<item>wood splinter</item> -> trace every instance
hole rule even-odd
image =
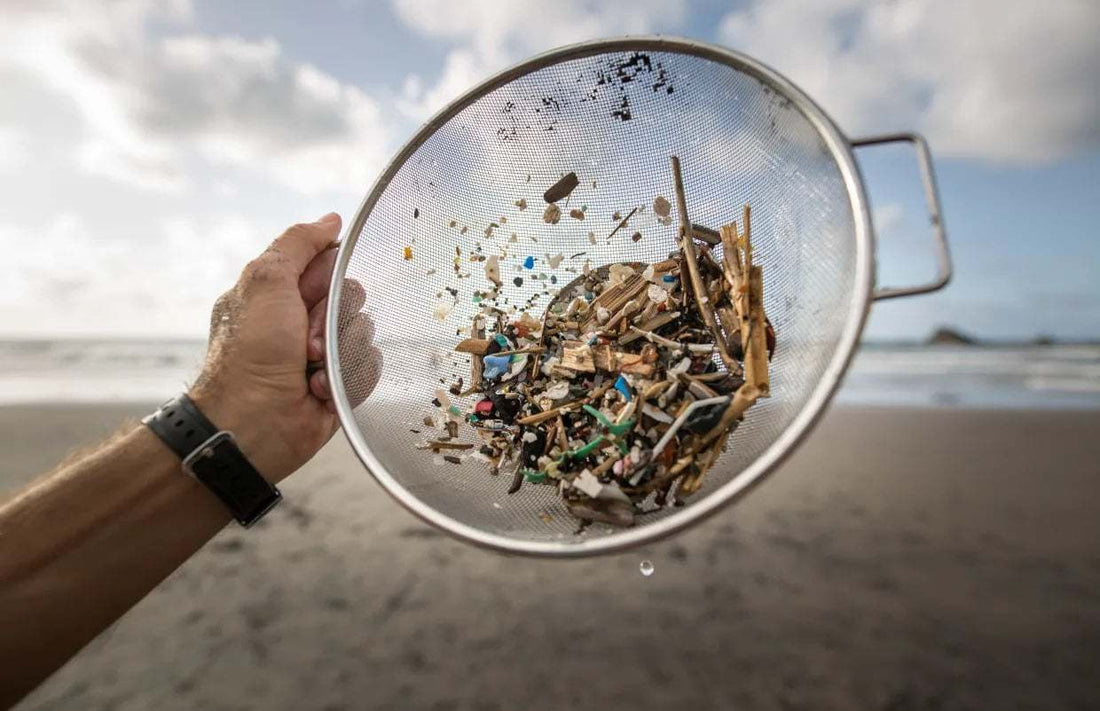
[[[727,350],[724,336],[719,328],[704,284],[700,274],[691,223],[688,217],[684,187],[678,156],[671,156],[671,161],[675,185],[675,189],[681,223],[681,247],[686,264],[694,297],[705,324],[711,332],[717,346],[720,357],[727,368],[732,372],[740,371],[740,365]]]

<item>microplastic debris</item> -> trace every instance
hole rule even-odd
[[[668,257],[651,263],[625,262],[596,266],[586,258],[576,279],[551,292],[544,279],[556,284],[557,275],[534,271],[536,257],[515,255],[508,263],[534,281],[532,294],[514,304],[496,290],[472,289],[472,300],[482,300],[471,326],[458,326],[453,358],[471,362],[471,386],[453,372],[448,390],[473,399],[452,405],[444,388],[432,402],[442,409],[446,436],[428,443],[428,450],[460,449],[459,462],[475,459],[495,473],[507,473],[509,493],[522,497],[525,486],[552,486],[568,511],[584,525],[596,522],[632,527],[639,515],[682,504],[699,489],[721,453],[740,443],[730,437],[757,399],[768,396],[769,354],[774,351],[776,334],[763,311],[762,267],[753,263],[747,206],[743,217],[715,233],[723,247],[720,254],[660,230],[650,241],[666,240],[677,248]],[[488,258],[477,249],[471,258],[483,261],[487,279],[504,268],[498,256]],[[458,290],[448,287],[437,307],[449,314],[458,297]],[[658,196],[652,207],[658,220],[673,210],[667,199]],[[618,230],[646,205],[615,216]],[[672,159],[678,202],[683,194],[678,160]],[[563,255],[544,254],[550,270],[562,267]],[[459,437],[462,423],[476,432],[475,445]],[[526,502],[516,510],[538,512]],[[524,287],[524,276],[517,276],[512,283]]]
[[[418,218],[420,213],[418,208],[414,208],[413,215],[414,219]]]
[[[407,261],[413,259],[413,252],[411,246],[405,246],[403,250],[403,258]]]
[[[550,203],[544,212],[543,217],[543,222],[550,224],[558,224],[561,217],[561,209],[556,204]]]
[[[497,379],[509,370],[510,360],[509,356],[488,355],[483,358],[484,366],[483,377],[490,380]]]
[[[433,308],[433,317],[440,322],[445,321],[450,314],[454,307],[454,301],[450,302],[438,302]]]
[[[501,286],[502,282],[500,273],[499,258],[496,254],[488,257],[485,263],[485,274],[487,279],[497,286]]]
[[[570,216],[574,219],[581,220],[585,220],[585,214],[582,210],[574,208],[570,210]]]
[[[570,172],[564,176],[546,191],[543,195],[545,202],[552,204],[570,195],[580,182],[575,172]]]
[[[527,202],[523,197],[515,202],[515,206],[521,211],[525,210],[527,206]]]
[[[653,206],[654,213],[661,217],[669,217],[671,212],[671,204],[667,198],[659,195],[654,199]]]
[[[627,401],[633,400],[633,394],[628,383],[623,375],[620,375],[616,381],[614,386],[616,390],[623,394]]]

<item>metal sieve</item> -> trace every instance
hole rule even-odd
[[[807,435],[835,391],[856,345],[872,300],[934,291],[947,284],[951,271],[928,148],[915,133],[849,140],[812,100],[779,73],[740,53],[687,40],[635,36],[569,46],[530,59],[477,86],[433,117],[394,158],[367,196],[343,239],[333,277],[328,323],[328,363],[341,424],[360,460],[383,487],[414,514],[464,540],[506,552],[542,556],[581,556],[621,550],[671,534],[714,513],[761,481]],[[755,259],[765,270],[764,303],[780,344],[771,365],[771,397],[752,407],[702,488],[683,505],[640,516],[632,529],[593,525],[580,534],[553,487],[532,485],[508,496],[509,476],[491,476],[486,465],[467,457],[461,464],[442,463],[416,446],[427,438],[423,417],[439,411],[430,402],[436,389],[469,374],[469,356],[451,351],[478,310],[474,292],[490,288],[481,263],[469,261],[471,254],[500,254],[505,294],[512,304],[540,315],[558,287],[574,279],[585,259],[594,267],[624,261],[656,262],[676,248],[676,223],[664,225],[650,207],[657,195],[673,198],[669,156],[680,156],[692,222],[715,228],[737,218],[744,203],[752,204]],[[917,151],[938,254],[939,277],[925,286],[874,289],[874,243],[868,205],[853,146],[910,141]],[[361,283],[374,338],[341,334],[337,327],[360,302],[340,298],[346,279]],[[543,222],[543,192],[570,171],[580,177],[557,225]],[[639,206],[628,227],[609,238],[621,215]],[[538,263],[533,270],[522,265],[528,255]],[[583,208],[583,221],[568,212]]]

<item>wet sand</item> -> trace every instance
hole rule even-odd
[[[254,530],[227,529],[17,709],[651,709],[1087,709],[1100,703],[1100,414],[835,408],[788,464],[744,501],[682,535],[637,552],[592,560],[557,562],[507,558],[453,542],[404,512],[364,473],[340,437],[284,486],[287,501]],[[111,431],[122,414],[142,415],[149,407],[0,408],[1,495],[64,455],[72,446]],[[646,579],[637,570],[641,559],[653,560],[657,572]]]

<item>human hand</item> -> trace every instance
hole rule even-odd
[[[336,256],[335,241],[340,232],[341,218],[333,212],[314,223],[292,225],[263,252],[246,266],[236,284],[218,299],[212,312],[209,348],[203,370],[189,395],[216,426],[233,432],[244,454],[271,483],[280,481],[310,459],[339,427],[327,374],[323,368],[307,375],[307,363],[324,361],[324,320],[331,275]],[[365,313],[360,312],[366,295],[358,281],[345,281],[339,327],[359,343],[369,342],[373,330]],[[351,394],[354,400],[362,400],[370,388]]]

